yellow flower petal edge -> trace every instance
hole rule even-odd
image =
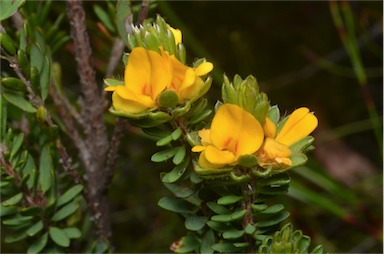
[[[274,138],[276,134],[276,125],[270,120],[271,119],[267,117],[265,121],[264,125],[263,129],[264,127],[265,136],[267,137]]]
[[[177,29],[174,28],[169,25],[168,26],[168,27],[172,33],[175,39],[175,41],[176,45],[182,42],[182,34],[181,30]]]
[[[210,62],[205,62],[201,64],[195,69],[195,72],[197,76],[201,76],[205,75],[213,70],[213,64]]]
[[[318,120],[314,114],[310,113],[308,108],[302,107],[303,108],[296,109],[289,117],[281,130],[278,134],[276,138],[277,141],[287,146],[289,146],[303,138],[307,136],[316,128],[318,124]]]

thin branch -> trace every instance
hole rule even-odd
[[[136,23],[136,25],[139,25],[143,23],[143,22],[146,18],[148,14],[149,4],[150,1],[148,0],[142,0],[141,8],[140,11],[138,19]]]

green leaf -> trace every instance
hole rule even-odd
[[[218,199],[217,202],[220,205],[228,205],[236,203],[244,198],[241,196],[236,196],[232,195],[230,196],[224,196]]]
[[[50,148],[48,144],[43,147],[40,157],[39,178],[39,182],[41,186],[41,189],[44,193],[50,189],[52,185],[53,181],[53,167],[52,160],[50,152]]]
[[[13,93],[3,91],[3,93],[2,94],[7,101],[12,104],[24,111],[27,112],[31,113],[35,113],[36,112],[36,108],[34,108],[30,102],[26,100],[20,95]]]
[[[20,209],[20,214],[24,216],[30,216],[37,215],[40,211],[41,213],[41,209],[39,207],[35,206],[30,206],[32,207],[24,207]]]
[[[214,234],[212,230],[207,230],[202,239],[200,253],[209,254],[213,254],[214,252],[214,251],[211,247],[215,242],[215,238]]]
[[[181,198],[185,198],[189,197],[195,193],[196,193],[196,190],[192,189],[188,184],[189,183],[166,183],[164,182],[165,187],[167,187],[176,197]]]
[[[257,212],[265,210],[268,206],[264,204],[252,204],[251,207],[253,210]]]
[[[115,31],[114,25],[113,25],[111,20],[107,12],[104,11],[100,6],[96,5],[94,5],[93,8],[95,13],[100,20],[110,32],[114,33]]]
[[[10,206],[14,206],[19,203],[22,199],[23,198],[23,194],[21,193],[19,193],[10,198],[2,202],[2,206],[6,206],[4,207]]]
[[[173,163],[176,165],[178,165],[184,160],[186,153],[186,149],[184,145],[179,147],[178,148],[178,149],[173,159]]]
[[[27,235],[25,230],[24,229],[14,232],[12,232],[6,235],[4,239],[4,242],[7,243],[12,243],[17,242],[23,239],[27,238],[28,235]]]
[[[290,213],[286,211],[283,212],[269,219],[258,222],[255,224],[257,228],[258,227],[269,227],[277,224],[280,223],[289,217]]]
[[[242,248],[240,248],[233,245],[235,244],[229,243],[216,243],[212,245],[211,248],[218,252],[225,253],[239,253]]]
[[[25,1],[26,0],[2,0],[4,1],[0,1],[0,11],[1,9],[0,16],[0,21],[2,21],[12,16],[20,7]]]
[[[77,210],[79,206],[77,203],[73,202],[66,205],[56,212],[51,219],[53,221],[59,221],[66,218],[72,214]]]
[[[167,136],[161,139],[156,142],[156,146],[164,146],[169,144],[172,140],[172,136],[170,135],[168,136]]]
[[[255,232],[256,228],[254,225],[250,224],[249,224],[245,227],[244,232],[247,234],[253,234]]]
[[[51,66],[50,60],[46,55],[44,58],[44,63],[40,72],[40,85],[41,97],[43,100],[43,101],[47,98],[49,87],[50,76]]]
[[[104,82],[106,86],[125,86],[125,85],[124,81],[118,80],[111,78],[107,78],[103,80],[105,81]]]
[[[1,204],[0,209],[0,217],[1,217],[14,214],[17,213],[17,208],[13,206],[7,207],[6,207]]]
[[[28,229],[27,228],[26,234],[27,232],[28,236],[33,236],[35,235],[43,229],[43,225],[44,226],[42,221],[40,220]]]
[[[211,220],[219,222],[228,222],[240,219],[245,215],[246,211],[244,208],[243,210],[237,211],[231,214],[229,214],[215,215],[211,217]]]
[[[44,234],[33,242],[29,247],[27,251],[28,254],[40,253],[43,250],[47,243],[48,239],[48,233],[46,233]]]
[[[230,225],[230,224],[225,222],[225,223],[214,221],[211,220],[206,223],[208,226],[216,231],[223,233],[230,230],[234,230],[233,229]]]
[[[182,131],[180,128],[177,128],[171,135],[172,139],[176,141],[177,140],[181,137]]]
[[[5,220],[2,222],[4,225],[11,226],[20,226],[27,223],[31,221],[34,217],[30,216],[18,216],[7,220]]]
[[[196,208],[191,204],[184,200],[176,198],[170,197],[164,197],[159,200],[158,205],[164,209],[167,210],[178,213],[193,213]]]
[[[177,253],[189,253],[193,251],[194,250],[199,249],[197,248],[201,245],[200,244],[199,240],[195,237],[187,235],[181,238],[176,245],[177,247],[173,250]]]
[[[165,183],[173,183],[180,179],[180,177],[182,177],[186,171],[187,167],[189,164],[189,158],[188,158],[181,163],[174,167],[174,169],[170,172],[165,174],[162,178],[162,182]]]
[[[12,145],[11,158],[14,157],[19,150],[23,142],[24,138],[24,134],[22,133],[20,133],[13,141]]]
[[[268,113],[268,116],[272,122],[273,122],[276,126],[280,118],[280,113],[279,109],[277,105],[273,105],[275,106],[271,106]]]
[[[69,247],[70,243],[70,240],[66,233],[61,229],[56,227],[52,227],[52,225],[49,229],[49,233],[50,237],[54,242],[60,246],[65,247]]]
[[[127,25],[130,25],[129,22],[132,22],[132,15],[130,1],[123,0],[119,0],[117,3],[116,8],[117,12],[116,13],[116,24],[118,32],[120,36],[120,37],[127,46],[128,43],[128,34],[126,29]]]
[[[160,151],[152,155],[151,160],[154,162],[162,162],[167,160],[172,157],[178,152],[179,148],[180,147],[175,147],[166,150]]]
[[[70,239],[75,239],[80,238],[82,234],[81,235],[81,231],[78,228],[74,227],[70,227],[68,228],[64,228],[63,230],[67,235]]]
[[[207,205],[211,210],[217,214],[229,214],[230,212],[230,210],[223,206],[216,203],[217,202],[211,201],[207,203]]]
[[[188,217],[185,222],[185,227],[189,230],[194,231],[198,231],[202,229],[205,225],[208,220],[208,218],[207,217],[197,216],[190,216],[192,217]]]
[[[194,124],[198,123],[202,121],[206,118],[211,115],[212,111],[213,110],[208,109],[204,111],[200,114],[195,117],[191,118],[189,122],[190,124]]]
[[[80,184],[79,184],[72,187],[63,194],[57,201],[57,202],[56,206],[59,207],[69,202],[73,199],[83,190],[83,186]]]
[[[284,205],[280,204],[277,204],[273,205],[260,212],[262,214],[274,214],[279,212],[283,210],[284,209]]]
[[[226,239],[236,239],[242,237],[244,234],[244,230],[229,230],[231,231],[227,231],[223,233],[223,238]]]

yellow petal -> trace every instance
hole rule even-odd
[[[147,108],[154,107],[155,105],[155,101],[150,97],[146,95],[138,94],[136,94],[128,88],[127,87],[119,86],[118,86],[115,92],[115,93],[119,95],[122,99],[135,102],[144,106]]]
[[[166,52],[162,51],[162,55],[161,55],[154,51],[149,50],[148,53],[151,65],[150,90],[151,89],[150,93],[152,98],[156,99],[159,94],[171,83],[172,79],[172,68],[169,56]]]
[[[210,137],[210,129],[203,129],[199,131],[198,134],[201,139],[201,141],[202,145],[206,146],[211,144]]]
[[[202,76],[207,74],[207,73],[211,72],[213,68],[213,64],[210,62],[205,62],[201,64],[195,69],[195,74],[198,76]]]
[[[263,149],[267,157],[271,159],[279,158],[283,158],[290,157],[291,153],[290,149],[286,146],[282,144],[271,138],[266,138]]]
[[[191,149],[193,153],[194,152],[201,152],[205,150],[206,148],[206,146],[195,146]]]
[[[141,103],[137,101],[129,100],[127,100],[118,95],[117,91],[112,94],[112,102],[113,108],[117,111],[125,112],[126,113],[130,114],[134,114],[142,112],[149,108],[148,107],[148,106]]]
[[[175,39],[175,41],[176,45],[182,42],[182,32],[178,29],[176,29],[168,25],[168,27],[171,31],[172,32]]]
[[[136,47],[131,52],[128,57],[128,62],[125,70],[124,79],[125,86],[126,86],[136,94],[144,94],[148,95],[147,91],[150,85],[151,77],[151,63],[147,52],[144,48]]]
[[[271,119],[267,117],[265,121],[264,127],[262,128],[264,128],[264,132],[266,137],[274,138],[276,134],[276,125],[270,120]]]
[[[276,140],[284,145],[289,146],[293,144],[303,138],[307,136],[317,127],[318,123],[318,119],[311,112],[310,114],[308,108],[303,107],[296,110],[291,114],[278,135],[277,134]]]
[[[115,91],[116,90],[118,86],[108,86],[103,89],[106,91]]]
[[[213,146],[207,146],[204,152],[205,153],[205,157],[210,164],[216,165],[219,167],[223,167],[221,166],[232,164],[235,162],[236,162],[236,157],[232,152],[228,151],[222,151]]]
[[[228,150],[237,156],[254,153],[258,150],[262,143],[264,138],[264,133],[260,124],[253,115],[249,113],[239,106],[232,104],[223,104],[218,110],[212,121],[210,139],[213,145],[222,150]]]
[[[258,157],[258,162],[260,166],[271,166],[275,168],[287,167],[292,165],[292,161],[290,159],[291,153],[290,149],[286,146],[282,144],[271,138],[267,137],[261,149],[257,152],[256,156]]]

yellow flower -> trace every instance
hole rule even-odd
[[[114,91],[112,97],[114,110],[130,114],[134,114],[156,106],[156,98],[170,83],[172,79],[172,68],[168,54],[159,54],[154,51],[146,50],[140,47],[138,47],[133,49],[128,58],[128,62],[125,70],[124,79],[124,86],[109,86],[104,89],[107,91]]]
[[[210,72],[213,68],[213,64],[209,62],[205,62],[201,64],[196,68],[192,68],[184,65],[172,54],[170,57],[173,68],[173,77],[172,82],[168,88],[175,90],[178,96],[180,101],[184,101],[192,98],[196,96],[204,85],[204,81],[200,77],[205,75]]]
[[[249,113],[239,106],[232,104],[223,104],[218,110],[212,121],[211,128],[200,130],[199,135],[201,139],[202,146],[196,146],[192,148],[192,151],[197,152],[201,152],[198,163],[203,168],[221,168],[227,165],[231,165],[235,164],[240,156],[252,154],[256,152],[260,147],[263,141],[264,135],[262,127],[253,115]]]
[[[302,107],[303,108],[296,109],[288,118],[281,130],[276,137],[276,125],[267,117],[264,126],[264,132],[266,137],[262,147],[256,154],[258,158],[260,166],[272,166],[277,168],[288,167],[292,165],[292,161],[290,159],[291,153],[290,146],[310,134],[318,125],[318,120],[314,114],[310,113],[308,108]]]
[[[197,95],[204,83],[199,76],[207,74],[213,67],[212,63],[206,62],[195,68],[191,68],[184,65],[180,62],[172,55],[162,49],[160,54],[154,51],[145,49],[141,47],[135,47],[129,55],[124,77],[124,85],[112,86],[105,87],[105,91],[113,91],[112,100],[113,110],[129,114],[136,114],[151,108],[157,107],[157,98],[161,92],[167,89],[172,89],[177,93],[180,103]]]

